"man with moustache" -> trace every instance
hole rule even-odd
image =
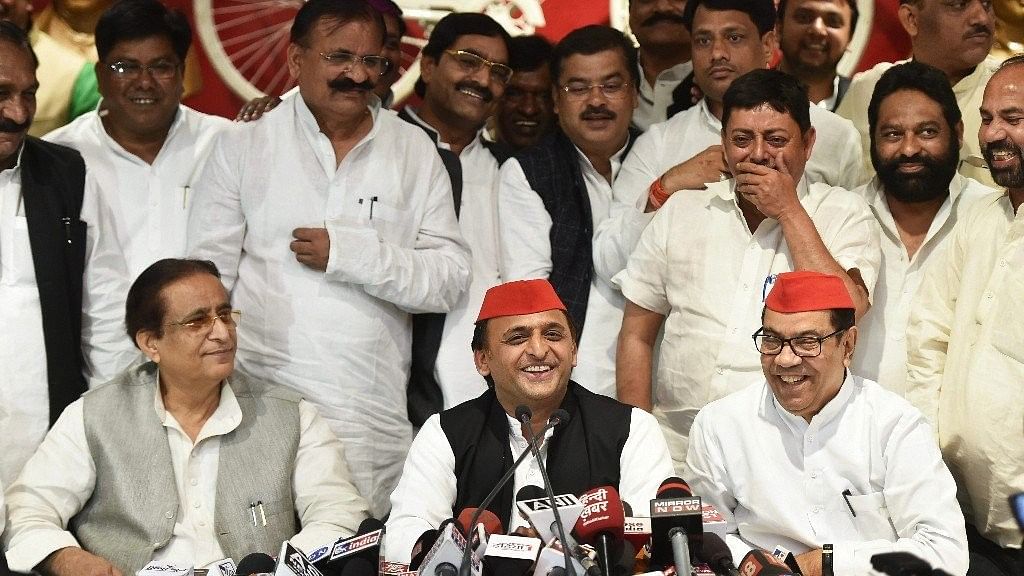
[[[778,274],[795,270],[823,272],[842,278],[861,316],[867,310],[880,259],[877,227],[864,200],[841,188],[811,182],[803,169],[817,143],[806,90],[795,78],[775,70],[755,70],[733,81],[723,97],[721,141],[732,179],[668,197],[653,197],[655,204],[665,203],[646,227],[626,269],[614,279],[626,299],[616,358],[617,391],[619,400],[652,411],[659,418],[678,471],[684,472],[688,435],[695,415],[705,404],[742,388],[759,369],[758,359],[747,338],[756,330],[760,308]]]
[[[682,17],[687,0],[629,0],[629,28],[640,46],[638,64],[640,78],[638,104],[633,113],[632,124],[641,131],[645,131],[652,125],[662,122],[693,105],[693,67],[690,61],[691,55],[690,35]]]
[[[871,558],[878,553],[907,552],[949,575],[963,576],[967,570],[967,547],[963,518],[955,504],[956,487],[933,439],[933,431],[921,413],[902,398],[849,370],[855,349],[864,340],[854,320],[854,304],[842,279],[812,271],[781,273],[764,302],[760,325],[748,346],[759,351],[762,377],[743,389],[703,407],[695,420],[687,460],[693,491],[720,510],[726,521],[727,541],[737,562],[751,549],[771,550],[778,545],[792,551],[804,576],[823,576],[823,544],[832,544],[830,575],[874,575]]]
[[[510,57],[509,64],[513,71],[513,76],[497,106],[494,122],[495,141],[502,143],[512,152],[518,152],[536,144],[549,133],[554,124],[554,116],[552,94],[552,82],[549,63],[553,47],[550,42],[540,35],[512,37],[509,44]]]
[[[987,83],[981,107],[980,146],[995,181],[1006,191],[981,198],[961,218],[948,241],[946,253],[927,270],[912,311],[908,333],[907,395],[936,426],[943,455],[957,483],[960,503],[966,518],[972,575],[1010,576],[1024,573],[1021,537],[1007,498],[1024,490],[1024,444],[1020,440],[1020,416],[1024,411],[1024,317],[1020,303],[1023,286],[1021,206],[1024,201],[1024,122],[1024,55],[1006,60]]]
[[[993,43],[995,20],[991,0],[900,0],[898,15],[902,26],[910,36],[913,60],[936,67],[944,72],[955,93],[963,117],[965,134],[972,135],[979,130],[980,118],[977,112],[986,84],[998,65],[998,61],[988,56]],[[894,64],[885,62],[855,76],[837,113],[851,120],[859,132],[864,155],[865,171],[870,175],[872,168],[868,161],[871,147],[867,111],[874,87],[883,72]],[[959,153],[959,172],[991,187],[995,184],[981,161],[981,151],[976,140],[972,137],[965,138]]]
[[[311,0],[301,6],[292,25],[288,67],[298,81],[299,93],[258,121],[233,125],[223,132],[197,184],[188,230],[189,253],[215,262],[253,329],[239,333],[238,356],[240,367],[253,376],[292,387],[314,402],[345,446],[349,470],[375,517],[384,515],[410,441],[412,428],[406,414],[406,386],[410,361],[411,313],[450,311],[468,285],[470,260],[457,229],[449,180],[429,138],[421,130],[380,109],[372,88],[388,63],[381,57],[385,29],[380,14],[364,0]]]
[[[859,13],[856,0],[779,0],[777,30],[782,57],[778,68],[796,77],[806,85],[812,102],[833,112],[842,100],[850,84],[849,78],[838,75],[836,68],[855,32]]]
[[[869,108],[869,119],[872,129],[872,162],[877,172],[872,181],[856,190],[868,203],[881,229],[882,265],[872,298],[873,308],[858,325],[860,336],[853,364],[854,372],[900,395],[905,396],[907,350],[905,336],[911,308],[927,266],[944,255],[953,226],[976,200],[996,191],[956,172],[963,125],[954,94],[941,71],[918,61],[893,66],[883,74],[876,86]]]
[[[559,128],[536,147],[516,155],[503,166],[498,196],[502,254],[502,277],[506,279],[548,278],[566,306],[578,334],[580,365],[575,374],[576,381],[593,392],[615,397],[615,336],[621,323],[622,295],[593,272],[592,245],[593,230],[608,216],[612,181],[638,134],[628,123],[637,101],[636,49],[622,33],[609,27],[593,25],[574,30],[559,42],[551,59],[556,85],[553,91]]]
[[[725,180],[730,174],[721,148],[723,95],[733,81],[749,71],[766,68],[775,50],[775,13],[773,0],[691,0],[686,7],[684,17],[693,42],[694,77],[704,96],[697,105],[661,124],[654,125],[639,138],[633,152],[625,161],[613,188],[613,201],[609,216],[596,231],[594,244],[595,268],[604,279],[610,279],[622,270],[646,225],[650,222],[657,208],[649,199],[655,195],[671,195],[678,191],[703,189],[707,183]],[[815,127],[816,143],[804,170],[810,183],[820,182],[850,190],[863,183],[860,151],[857,147],[857,132],[849,122],[815,105],[810,111],[811,124]]]
[[[185,255],[185,237],[191,190],[218,132],[231,123],[222,118],[201,113],[180,104],[184,86],[184,62],[192,38],[186,15],[167,9],[159,0],[123,0],[104,12],[96,26],[96,40],[100,61],[96,68],[104,104],[102,115],[96,110],[47,135],[46,140],[77,149],[83,156],[90,171],[112,203],[115,229],[126,256],[132,278],[158,259]]]

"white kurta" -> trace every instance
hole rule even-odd
[[[434,374],[443,394],[445,410],[478,396],[487,388],[485,379],[477,372],[470,345],[475,324],[486,290],[502,282],[499,270],[499,243],[497,217],[497,202],[499,166],[496,158],[483,144],[483,130],[459,155],[462,172],[462,189],[459,219],[459,229],[472,254],[472,277],[468,290],[462,294],[454,307],[446,316]],[[406,112],[423,126],[436,133],[434,129],[417,116],[411,108],[406,108]],[[450,150],[449,144],[441,142],[439,146]]]
[[[638,138],[615,181],[610,216],[595,230],[594,253],[595,270],[604,278],[610,279],[623,269],[641,234],[654,215],[645,211],[650,185],[674,166],[688,160],[713,145],[721,144],[722,123],[710,113],[704,98],[698,104],[663,123],[654,125]],[[864,182],[857,132],[850,122],[820,107],[811,105],[809,109],[811,122],[816,131],[816,138],[811,155],[805,166],[804,175],[809,183],[822,183],[851,190]]]
[[[159,154],[151,165],[126,150],[108,135],[97,112],[85,114],[69,124],[46,135],[46,140],[74,148],[81,153],[89,170],[111,204],[118,238],[124,250],[132,279],[158,259],[184,256],[186,248],[185,234],[192,190],[200,168],[207,158],[216,134],[231,123],[226,119],[201,113],[184,106],[180,106]]]
[[[392,496],[392,514],[387,523],[386,557],[389,561],[408,563],[414,543],[425,530],[435,528],[452,515],[452,507],[457,497],[457,479],[454,472],[455,458],[438,416],[434,414],[421,428],[414,441],[404,468],[401,481]],[[655,419],[640,409],[632,408],[629,434],[620,456],[620,479],[619,492],[623,501],[629,503],[635,514],[644,516],[662,481],[674,474],[666,445]],[[543,486],[543,481],[535,458],[531,454],[513,474],[513,495],[526,485]],[[509,441],[513,458],[517,458],[530,447],[514,417],[509,417]],[[528,525],[518,514],[513,514],[514,524],[506,529],[509,534],[518,527]],[[541,454],[547,463],[547,441],[541,446]]]
[[[969,523],[987,538],[1004,547],[1021,547],[1021,536],[1007,501],[1010,495],[1024,490],[1024,385],[1024,309],[1021,305],[1024,283],[1024,209],[1015,214],[1007,194],[996,193],[977,201],[962,217],[950,236],[946,253],[927,268],[912,312],[908,332],[907,397],[937,426],[940,446],[960,489],[960,502]]]
[[[996,58],[990,56],[981,62],[970,75],[966,76],[952,87],[962,115],[964,127],[962,145],[960,151],[961,163],[958,170],[961,174],[974,179],[988,186],[996,186],[987,168],[977,168],[962,161],[971,156],[982,158],[978,136],[981,120],[979,109],[983,98],[985,87],[1000,63]],[[870,160],[870,136],[867,109],[876,85],[883,73],[891,67],[907,61],[895,62],[884,62],[877,64],[872,68],[855,75],[842,101],[836,111],[840,115],[851,120],[859,133],[863,156],[865,175],[871,175],[875,172]]]
[[[868,203],[881,231],[880,235],[882,256],[878,279],[871,295],[872,307],[858,323],[858,338],[852,366],[854,372],[901,396],[906,397],[906,331],[911,309],[927,265],[941,256],[945,250],[949,234],[960,217],[974,201],[996,191],[973,180],[956,174],[950,184],[948,197],[934,218],[923,243],[913,257],[909,259],[887,201],[883,186],[876,177],[868,184],[853,191]]]
[[[0,334],[0,437],[4,439],[0,457],[0,483],[9,487],[46,434],[50,420],[48,381],[41,306],[21,189],[21,166],[0,172],[0,316],[6,325]],[[80,218],[87,226],[85,274],[83,281],[82,334],[87,376],[91,385],[106,382],[138,356],[124,329],[124,303],[128,287],[124,257],[112,232],[112,217],[91,176],[87,175]]]
[[[848,576],[872,573],[870,559],[873,554],[898,551],[910,553],[955,576],[965,575],[968,563],[964,519],[955,501],[956,487],[934,441],[933,432],[919,411],[901,398],[870,381],[848,374],[839,394],[808,422],[779,406],[767,383],[762,381],[706,406],[695,420],[688,461],[692,491],[717,507],[727,521],[727,540],[737,563],[753,547],[771,550],[779,544],[797,555],[830,542],[834,547],[834,574]]]
[[[763,303],[777,274],[794,270],[793,258],[777,220],[765,219],[752,234],[736,202],[733,180],[709,185],[707,190],[674,194],[647,227],[625,271],[615,278],[627,300],[666,317],[653,388],[654,405],[678,468],[686,455],[686,438],[695,415],[706,404],[742,388],[761,372],[760,356],[750,336],[759,328]],[[798,186],[799,199],[833,257],[844,270],[859,269],[870,294],[880,266],[879,232],[867,204],[849,191],[820,184],[807,186],[805,177]]]
[[[658,74],[653,85],[648,82],[642,67],[638,61],[640,84],[637,105],[632,114],[631,121],[633,125],[642,131],[646,131],[652,125],[663,122],[667,119],[667,109],[672,103],[672,93],[693,70],[692,62],[688,61],[671,67]]]
[[[238,329],[239,367],[258,378],[290,386],[316,404],[345,445],[349,470],[376,517],[388,510],[388,496],[397,482],[412,433],[406,412],[406,387],[410,363],[411,313],[450,311],[469,283],[470,259],[457,229],[449,179],[428,135],[392,114],[374,112],[373,128],[339,163],[302,97],[288,99],[257,122],[233,126],[223,132],[198,182],[188,230],[189,254],[215,261],[232,291],[233,303],[244,315]],[[288,248],[296,227],[327,227],[332,247],[326,273],[301,265]]]
[[[548,278],[552,270],[550,235],[552,220],[541,198],[532,188],[517,160],[511,158],[502,168],[499,201],[502,259],[502,275],[507,281],[523,279]],[[572,374],[573,380],[596,393],[616,398],[615,373],[615,357],[618,332],[621,325],[624,300],[619,290],[593,273],[590,287],[582,337],[578,345],[578,363]],[[595,229],[608,216],[611,200],[611,185],[601,176],[582,152],[576,147],[580,169],[587,190],[591,211],[592,225]],[[613,180],[621,164],[625,146],[610,158]]]
[[[96,481],[96,470],[86,435],[82,399],[67,408],[9,492],[11,524],[4,541],[11,570],[28,572],[51,553],[63,547],[80,545],[68,529],[69,520],[81,511],[92,495]],[[154,409],[166,431],[179,506],[171,537],[166,545],[155,552],[152,560],[185,563],[202,568],[226,557],[217,539],[214,521],[221,438],[241,424],[242,412],[230,386],[222,386],[219,405],[207,421],[193,443],[177,421],[165,408],[160,394],[154,393]],[[352,485],[344,461],[344,449],[312,405],[303,400],[299,404],[299,444],[294,462],[267,464],[288,466],[293,470],[294,506],[302,528],[290,541],[300,549],[307,552],[354,533],[366,512],[366,504]],[[337,517],[338,502],[347,502],[348,517]],[[329,502],[333,505],[324,509],[321,502]]]

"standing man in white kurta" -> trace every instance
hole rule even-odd
[[[242,368],[255,376],[291,386],[315,403],[343,442],[353,479],[377,517],[387,512],[389,494],[396,483],[413,432],[406,415],[405,389],[410,361],[410,313],[449,311],[469,284],[470,262],[455,219],[449,178],[430,140],[421,130],[380,109],[371,88],[386,66],[380,55],[385,30],[379,14],[364,1],[313,0],[302,5],[293,24],[288,56],[289,71],[298,79],[300,97],[288,99],[258,122],[231,127],[222,134],[198,183],[188,229],[189,253],[216,262],[251,328],[239,335],[238,356]]]
[[[615,398],[615,359],[616,335],[621,324],[623,301],[620,291],[594,273],[592,255],[593,230],[608,215],[612,182],[638,133],[630,128],[630,119],[637,102],[637,52],[630,41],[618,30],[596,25],[577,29],[565,37],[555,48],[552,61],[555,86],[553,92],[559,127],[539,144],[516,155],[503,166],[499,202],[503,277],[508,280],[539,278],[549,279],[567,308],[579,336],[579,364],[574,373],[575,381],[594,392]]]
[[[617,383],[619,400],[652,411],[661,421],[677,470],[683,470],[688,432],[699,408],[743,387],[759,369],[758,355],[747,342],[756,329],[762,304],[778,273],[796,270],[816,270],[844,278],[861,314],[868,309],[868,294],[874,284],[880,260],[878,229],[865,202],[847,190],[808,183],[803,167],[816,143],[805,88],[793,77],[778,71],[756,70],[734,81],[724,96],[722,144],[733,179],[709,185],[707,190],[671,195],[644,232],[626,270],[615,278],[627,300],[617,352]],[[663,324],[665,329],[656,365],[653,351]],[[651,195],[656,205],[666,201],[665,196]]]
[[[126,254],[132,278],[159,258],[183,256],[186,250],[185,233],[195,179],[218,131],[231,123],[227,119],[203,114],[182,105],[184,61],[192,38],[188,22],[181,12],[172,12],[155,0],[134,0],[117,3],[102,15],[96,27],[96,39],[100,62],[96,65],[103,112],[92,111],[48,135],[44,139],[78,149],[112,206],[118,238]]]
[[[868,113],[871,126],[872,160],[877,174],[870,183],[853,191],[865,199],[881,229],[882,264],[872,298],[873,308],[858,324],[859,340],[853,363],[854,372],[902,396],[906,395],[906,331],[911,308],[928,264],[941,258],[954,225],[974,201],[996,191],[956,172],[963,125],[954,93],[941,71],[920,62],[909,62],[892,67],[884,73],[876,86]]]

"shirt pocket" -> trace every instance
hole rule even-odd
[[[1018,299],[1020,294],[1024,294],[1024,278],[1020,274],[1008,273],[998,303],[990,319],[994,323],[991,340],[993,347],[1001,353],[1019,363],[1024,364],[1024,348],[1019,345],[1024,339],[1024,311],[1021,307]]]
[[[372,209],[363,209],[363,216],[366,222],[376,230],[381,240],[400,247],[413,247],[418,229],[414,224],[411,211],[402,208],[382,201],[372,201]]]
[[[891,520],[885,500],[884,494],[880,492],[874,492],[862,495],[847,495],[847,500],[854,513],[853,523],[861,537],[866,540],[878,540],[895,541],[898,537]]]

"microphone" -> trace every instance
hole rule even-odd
[[[797,561],[795,556],[791,551],[784,547],[777,545],[776,546],[772,554],[775,558],[782,562],[794,572],[792,573],[802,576],[802,572]]]
[[[651,536],[651,521],[649,517],[634,517],[629,503],[623,500],[624,520],[624,540],[632,545],[634,552],[641,549],[649,543]]]
[[[556,539],[549,542],[548,546],[542,549],[537,561],[533,572],[533,576],[565,576],[570,570],[574,573],[585,573],[583,566],[569,551],[567,547],[564,546]]]
[[[339,539],[333,546],[330,554],[312,562],[314,566],[327,576],[339,576],[348,562],[357,557],[365,559],[373,566],[379,566],[380,556],[385,529],[384,525],[381,521],[374,518],[366,518],[361,523],[355,535],[351,537]]]
[[[275,566],[275,562],[272,557],[264,553],[258,552],[254,552],[242,558],[239,562],[235,572],[235,576],[251,576],[259,574],[270,574],[274,572]]]
[[[419,570],[419,576],[456,576],[464,569],[473,576],[480,576],[482,572],[482,567],[480,559],[472,550],[467,541],[458,528],[454,521],[439,530],[439,535],[436,541],[423,560]]]
[[[422,533],[415,543],[411,552],[411,558],[408,566],[410,570],[418,570],[425,556],[436,541],[439,535],[439,529],[428,529]]]
[[[323,574],[306,558],[304,554],[293,546],[286,540],[282,544],[275,568],[274,576],[323,576]]]
[[[887,552],[873,555],[870,560],[873,569],[888,576],[949,576],[946,572],[939,569],[933,569],[928,562],[908,552]]]
[[[738,572],[746,576],[796,576],[790,571],[789,567],[779,561],[773,556],[759,549],[753,549],[746,554],[740,564]]]
[[[621,499],[616,489],[610,485],[588,490],[580,499],[585,507],[575,526],[575,532],[581,543],[593,545],[596,549],[601,568],[605,576],[612,576],[611,566],[612,550],[618,548],[617,544],[622,543],[624,531],[624,512]]]
[[[541,539],[495,533],[488,541],[483,560],[485,572],[490,576],[522,576],[532,567],[538,556],[542,547]]]
[[[561,517],[558,511],[558,506],[551,485],[549,476],[537,443],[530,441],[530,447],[541,474],[545,490],[551,506],[559,538],[563,542],[568,542]],[[532,411],[527,405],[521,405],[516,408],[516,418],[523,424],[533,441],[538,438],[532,427]],[[554,421],[556,425],[562,422],[568,422],[570,418],[569,413],[562,409],[554,410],[548,421],[548,425]],[[571,561],[568,549],[563,549],[566,571],[569,576],[576,576],[576,571]],[[541,443],[544,437],[542,433],[540,440]]]
[[[457,521],[462,532],[468,535],[472,532],[476,532],[469,539],[474,551],[480,554],[487,545],[489,536],[493,534],[500,534],[505,533],[500,519],[494,513],[489,510],[484,509],[479,515],[479,522],[475,525],[469,524],[473,516],[477,516],[477,508],[465,508],[460,513]]]
[[[488,507],[501,490],[512,478],[516,470],[532,451],[526,450],[514,461],[512,465],[499,480],[490,493],[488,493],[478,506],[476,517],[471,519],[469,525],[475,525],[479,519],[479,514]],[[544,436],[548,430],[560,423],[561,421],[551,418],[543,428],[539,439],[535,437],[529,440],[529,445],[536,450],[536,443],[543,441]],[[469,552],[467,552],[459,566],[458,576],[469,576],[469,568],[467,567],[469,559]]]
[[[708,532],[703,535],[700,553],[697,558],[707,564],[718,576],[739,576],[739,573],[732,559],[731,551],[723,540],[716,534]]]
[[[703,521],[701,499],[693,496],[686,482],[677,477],[670,477],[663,482],[657,493],[657,498],[650,501],[652,532],[651,565],[668,566],[674,562],[678,573],[684,576],[688,576],[692,570],[691,556],[696,555],[699,550],[703,531]]]
[[[558,531],[555,516],[555,512],[543,490],[535,485],[527,485],[520,488],[516,495],[517,507],[544,542],[548,542],[554,538],[561,540]],[[565,524],[574,525],[584,510],[584,504],[574,494],[562,494],[555,497],[558,513]],[[571,534],[567,543],[572,546]]]
[[[194,576],[194,569],[192,565],[166,561],[151,561],[135,574],[138,576]]]
[[[378,572],[379,564],[372,562],[366,558],[362,557],[355,557],[345,563],[340,572],[340,576],[376,576]]]

